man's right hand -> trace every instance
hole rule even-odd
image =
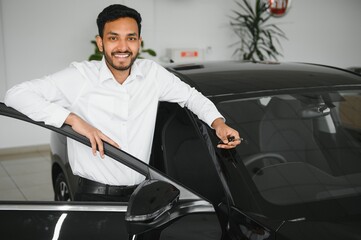
[[[92,151],[94,156],[96,156],[97,147],[98,149],[101,157],[104,158],[104,150],[103,141],[104,141],[118,148],[119,148],[119,145],[114,141],[104,134],[98,129],[94,127],[85,121],[80,117],[73,113],[70,113],[67,118],[66,117],[65,123],[71,126],[74,131],[86,137],[90,140]]]

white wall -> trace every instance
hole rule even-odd
[[[145,46],[156,50],[159,55],[158,60],[165,55],[166,48],[193,47],[207,49],[206,60],[221,60],[232,59],[233,48],[228,47],[238,40],[229,25],[229,17],[236,5],[233,0],[126,0],[120,1],[101,0],[65,0],[61,1],[49,0],[0,0],[0,101],[3,97],[6,89],[20,82],[48,74],[68,66],[70,62],[85,60],[93,51],[93,46],[89,43],[97,33],[95,20],[99,12],[105,7],[113,3],[122,3],[135,8],[142,14],[143,20],[142,36],[145,41]],[[287,15],[281,18],[273,19],[286,33],[288,40],[282,41],[284,57],[280,58],[281,61],[303,61],[327,64],[341,67],[356,66],[361,66],[361,29],[359,25],[361,21],[361,0],[293,0],[291,8]],[[21,124],[0,118],[0,135],[10,136],[5,140],[0,137],[0,148],[34,145],[47,143],[49,137],[47,132],[29,129]],[[9,126],[13,126],[21,130],[17,136],[10,135]]]
[[[311,62],[331,65],[340,67],[361,66],[361,47],[359,46],[361,42],[361,0],[293,0],[291,8],[286,16],[276,20],[280,23],[279,25],[286,33],[288,40],[283,42],[283,52],[284,58],[280,60],[292,61]]]
[[[7,89],[7,85],[5,67],[5,60],[4,45],[3,38],[4,40],[3,33],[3,16],[4,15],[0,14],[0,99],[3,99],[5,93],[5,89]],[[2,13],[2,3],[0,0],[0,13]]]
[[[161,55],[165,55],[165,47],[172,48],[188,48],[193,47],[203,49],[208,49],[205,56],[207,60],[217,60],[230,59],[234,50],[228,47],[233,42],[237,40],[229,25],[229,19],[227,16],[230,12],[232,0],[155,0],[155,43]]]

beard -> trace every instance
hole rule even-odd
[[[132,52],[127,51],[125,52],[112,52],[110,57],[107,53],[104,53],[104,56],[106,63],[114,69],[120,71],[125,71],[130,69],[134,63],[137,58],[138,54],[137,53],[134,57]],[[118,53],[125,53],[129,54],[129,55],[131,59],[129,64],[127,65],[116,65],[112,60],[112,56],[115,56],[113,55]]]

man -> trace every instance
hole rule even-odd
[[[133,171],[108,157],[104,156],[103,141],[107,142],[133,155],[143,161],[148,162],[150,155],[158,102],[163,101],[176,102],[183,107],[187,107],[214,129],[224,144],[218,144],[219,148],[233,148],[240,143],[238,132],[226,125],[223,118],[212,103],[197,91],[181,81],[175,76],[156,63],[150,60],[136,60],[141,44],[141,16],[136,10],[117,4],[105,8],[99,15],[97,19],[99,34],[96,38],[97,46],[104,55],[102,61],[73,62],[70,67],[51,75],[19,84],[8,91],[5,98],[5,103],[37,121],[43,121],[47,124],[59,127],[64,123],[68,124],[77,132],[87,137],[91,141],[92,151],[87,147],[72,140],[68,140],[68,152],[69,160],[73,173],[80,176],[79,184],[75,200],[126,201],[134,189],[144,178]],[[228,137],[235,137],[235,141],[228,142]]]

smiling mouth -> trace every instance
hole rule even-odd
[[[112,56],[118,58],[127,58],[131,56],[131,53],[129,52],[116,52],[112,53]]]

